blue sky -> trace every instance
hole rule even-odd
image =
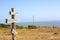
[[[22,23],[23,22],[32,22],[32,18],[33,20],[32,16],[34,16],[35,21],[56,21],[60,20],[60,0],[0,0],[0,23],[4,23],[6,18],[10,18],[12,16],[8,14],[10,13],[9,12],[11,8],[15,8],[18,13],[18,15],[16,15],[16,18],[20,19]]]

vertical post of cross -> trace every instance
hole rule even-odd
[[[13,32],[12,34],[13,29],[16,30],[15,22],[12,22],[11,26],[12,25],[11,31],[12,35],[12,40],[16,40],[16,38],[14,34]],[[14,19],[15,19],[15,15],[11,15],[11,18]],[[14,8],[11,8],[12,14],[14,12]]]
[[[11,25],[12,27],[11,28],[12,40],[16,40],[16,34],[14,33],[16,29],[16,27],[15,22],[12,22]],[[11,19],[15,20],[15,13],[14,8],[11,8],[11,11],[8,13],[11,15]]]

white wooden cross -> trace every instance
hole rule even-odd
[[[8,13],[11,15],[11,19],[6,19],[6,23],[11,22],[11,26],[12,26],[11,30],[12,36],[12,40],[16,40],[16,35],[17,35],[15,22],[19,22],[17,21],[19,20],[15,19],[15,15],[17,14],[16,10],[13,8],[10,9],[12,10]]]

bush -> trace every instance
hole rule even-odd
[[[19,29],[23,29],[25,27],[21,26],[18,26],[17,24],[16,28]]]
[[[28,25],[28,29],[35,29],[38,28],[34,25]]]
[[[4,28],[8,28],[9,26],[10,25],[0,24],[0,27]]]

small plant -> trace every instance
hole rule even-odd
[[[55,35],[59,33],[53,33]]]
[[[38,28],[34,25],[28,25],[28,29],[35,29]]]
[[[57,28],[58,27],[53,25],[53,28]]]

